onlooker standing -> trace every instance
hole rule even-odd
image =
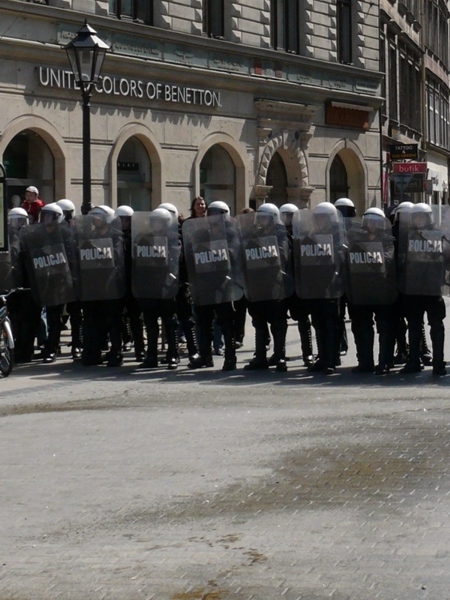
[[[39,193],[38,189],[34,186],[30,186],[26,188],[25,195],[25,200],[21,206],[28,214],[30,223],[37,223],[39,220],[39,215],[42,208],[45,204],[42,199],[39,198]]]

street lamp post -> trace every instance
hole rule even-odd
[[[65,48],[74,76],[76,84],[80,87],[82,95],[83,126],[82,135],[83,161],[83,193],[81,211],[83,215],[87,214],[92,207],[91,198],[91,155],[90,146],[91,142],[90,135],[90,102],[93,86],[98,80],[109,45],[97,37],[95,30],[89,26],[86,19],[84,26],[78,31],[77,35]]]

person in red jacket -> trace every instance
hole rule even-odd
[[[39,197],[39,193],[38,189],[34,186],[30,186],[26,188],[25,195],[25,201],[22,203],[21,207],[25,209],[28,214],[30,218],[30,223],[37,223],[39,220],[39,215],[42,208],[45,204]]]

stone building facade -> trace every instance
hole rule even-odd
[[[194,196],[227,201],[233,213],[268,200],[280,205],[290,201],[302,207],[345,196],[353,199],[360,213],[368,206],[382,205],[381,134],[382,77],[379,60],[379,3],[363,0],[124,0],[50,0],[38,2],[0,0],[0,159],[7,169],[9,196],[22,194],[26,185],[37,185],[45,202],[67,197],[80,206],[82,189],[82,129],[81,94],[74,84],[63,47],[75,36],[85,19],[110,46],[91,104],[92,194],[93,204],[127,204],[145,211],[163,202],[174,202],[185,215]]]
[[[448,0],[380,0],[380,68],[386,75],[382,90],[386,100],[382,108],[383,155],[383,200],[388,208],[402,200],[423,201],[430,203],[438,208],[448,204],[449,160],[450,154],[449,131],[449,31],[448,26],[450,14]],[[413,177],[409,174],[402,176],[394,172],[399,162],[426,162],[425,174]],[[398,146],[411,147],[412,152],[407,153],[404,160],[392,154],[392,149]]]

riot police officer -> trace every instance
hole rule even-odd
[[[301,342],[302,356],[305,366],[310,366],[314,363],[313,353],[311,324],[310,318],[311,310],[310,301],[300,299],[294,292],[287,300],[289,314],[292,319],[297,322],[297,325]],[[281,220],[284,224],[287,230],[290,241],[290,245],[292,245],[292,225],[293,215],[300,210],[295,204],[288,203],[281,206],[279,210]]]
[[[81,359],[82,337],[82,311],[81,302],[78,300],[66,304],[66,310],[69,316],[70,321],[71,347],[71,354],[73,359],[76,360]],[[74,219],[76,215],[76,209],[74,204],[70,199],[64,198],[55,203],[62,209],[64,218],[61,224],[73,229],[74,227]]]
[[[43,353],[43,362],[50,363],[55,361],[58,353],[62,323],[63,305],[75,299],[75,292],[72,274],[75,269],[75,248],[70,229],[61,226],[63,219],[63,210],[55,203],[51,203],[42,207],[39,218],[40,223],[27,228],[24,232],[22,243],[26,253],[27,265],[31,286],[37,303],[46,310],[47,327],[48,331]]]
[[[313,372],[320,371],[331,375],[339,363],[340,319],[340,299],[344,292],[343,272],[344,256],[344,237],[342,217],[334,205],[328,202],[319,203],[312,211],[306,209],[294,214],[294,257],[296,292],[300,299],[311,300],[312,323],[316,333],[318,353],[316,362],[307,369]]]
[[[391,233],[391,225],[381,209],[373,207],[364,212],[361,224],[355,221],[346,233],[348,238],[346,292],[352,330],[355,340],[358,365],[353,369],[353,373],[372,373],[383,374],[388,373],[392,363],[394,342],[393,325],[395,321],[394,305],[397,295],[395,264],[394,239]],[[374,337],[373,317],[375,319],[379,342],[378,364],[375,368],[373,352]]]
[[[149,369],[158,367],[158,353],[157,348],[159,333],[159,317],[163,323],[167,344],[166,362],[168,369],[176,369],[178,365],[178,324],[175,297],[179,288],[179,264],[181,245],[178,232],[178,225],[169,211],[163,208],[157,208],[152,212],[135,214],[132,219],[132,289],[142,311],[147,334],[147,354],[140,367]]]
[[[137,300],[133,295],[131,282],[132,276],[132,244],[131,223],[134,212],[133,208],[127,205],[120,205],[115,212],[115,216],[120,219],[122,230],[124,250],[126,291],[123,301],[123,307],[122,324],[123,338],[122,343],[124,347],[129,340],[133,339],[135,357],[138,362],[142,362],[145,357],[145,351],[143,325],[140,306]]]
[[[109,334],[110,348],[107,357],[107,366],[112,367],[120,366],[123,361],[121,334],[122,299],[126,291],[124,265],[124,253],[120,220],[115,218],[114,210],[106,205],[101,205],[92,209],[89,214],[77,217],[76,221],[79,261],[78,289],[83,309],[83,339],[82,362],[86,366],[102,364],[102,348],[105,339]]]
[[[255,330],[255,353],[253,359],[245,366],[243,370],[263,370],[274,364],[277,371],[282,372],[287,370],[285,351],[285,343],[287,328],[287,298],[293,293],[293,283],[288,274],[290,267],[290,247],[286,229],[281,222],[279,210],[273,203],[264,203],[253,213],[238,215],[244,254],[245,276],[245,286],[244,291],[248,304],[248,311],[252,319],[252,324]],[[273,340],[273,357],[268,362],[266,353],[267,333],[269,325]]]
[[[409,226],[402,229],[400,223],[399,254],[399,281],[405,315],[408,323],[409,341],[409,358],[401,373],[417,373],[422,369],[420,354],[420,347],[424,314],[427,313],[432,345],[432,371],[434,375],[441,376],[446,374],[444,358],[444,340],[445,336],[444,323],[446,312],[442,291],[445,275],[445,264],[448,260],[449,246],[442,232],[435,226],[431,207],[424,203],[418,203],[411,209]]]
[[[225,345],[225,359],[221,370],[230,371],[236,368],[234,309],[233,302],[242,297],[242,283],[240,279],[241,263],[239,249],[239,242],[235,222],[231,217],[228,205],[221,201],[213,201],[208,208],[206,217],[189,219],[184,222],[182,230],[185,256],[199,334],[199,357],[190,361],[188,366],[192,369],[213,366],[211,346],[212,342],[212,327],[215,316],[222,333]]]

